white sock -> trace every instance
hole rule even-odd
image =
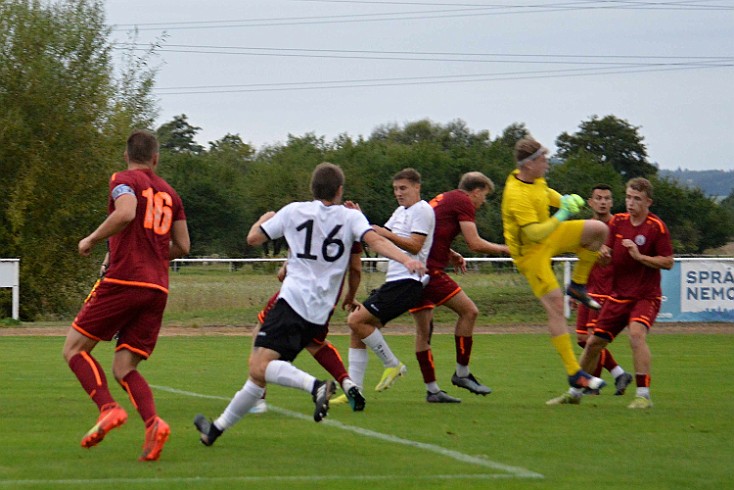
[[[584,388],[578,388],[570,387],[569,390],[569,395],[570,393],[573,397],[578,398],[582,396],[584,391]]]
[[[345,393],[347,393],[350,388],[357,385],[353,382],[351,378],[347,377],[342,381],[341,385],[344,392]]]
[[[236,393],[224,411],[214,422],[215,426],[223,431],[237,423],[262,397],[266,389],[259,386],[249,379],[248,379],[240,391]]]
[[[641,397],[650,398],[650,391],[649,387],[637,387],[636,392],[636,396]]]
[[[316,379],[315,377],[297,368],[288,362],[280,360],[275,360],[269,362],[265,372],[265,378],[267,382],[277,384],[283,386],[301,389],[311,394]]]
[[[361,349],[349,348],[348,355],[348,360],[349,366],[348,370],[349,376],[356,385],[361,389],[364,385],[364,379],[368,362],[368,354],[366,349]]]
[[[467,377],[470,373],[469,367],[457,363],[456,366],[456,372],[457,376],[462,377]]]
[[[437,383],[438,382],[433,381],[435,382],[426,383],[426,388],[428,392],[433,393],[437,393],[441,391]]]
[[[610,372],[610,373],[614,378],[615,379],[619,377],[621,375],[625,373],[624,369],[621,366],[617,365],[617,366],[613,368]]]
[[[363,339],[362,342],[369,347],[378,357],[382,361],[385,368],[395,367],[399,365],[399,361],[393,353],[384,338],[380,330],[376,328],[373,333]]]

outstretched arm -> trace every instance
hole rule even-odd
[[[471,221],[461,221],[460,224],[461,231],[470,250],[474,252],[489,254],[509,254],[509,248],[505,245],[495,243],[487,241],[480,237],[475,223]]]
[[[364,235],[363,239],[371,249],[388,258],[396,261],[402,264],[413,273],[417,273],[422,275],[425,271],[425,265],[419,261],[411,258],[393,243],[377,234],[374,230],[370,230]]]
[[[376,225],[372,225],[373,230],[383,237],[389,240],[400,248],[414,255],[418,254],[423,246],[427,237],[424,235],[416,233],[411,233],[409,237],[403,237],[398,235],[386,228]]]

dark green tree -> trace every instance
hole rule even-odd
[[[180,153],[199,154],[204,151],[204,147],[195,142],[195,136],[202,128],[194,126],[189,123],[186,115],[182,114],[176,116],[170,121],[160,126],[156,131],[160,143],[161,149],[171,153]]]
[[[565,161],[559,164],[552,165],[547,176],[548,185],[562,194],[578,194],[585,198],[590,196],[592,188],[597,184],[606,184],[611,186],[615,204],[614,211],[624,211],[624,182],[621,176],[610,166],[599,165],[593,157],[583,151],[572,156]],[[588,213],[582,216],[591,215]]]
[[[524,123],[514,123],[504,129],[502,135],[498,138],[498,142],[507,147],[513,149],[516,143],[521,139],[530,136],[530,133]]]
[[[133,124],[150,119],[152,104],[149,89],[152,72],[142,71],[131,77],[115,79],[110,53],[109,30],[104,21],[104,10],[102,1],[82,0],[47,2],[8,0],[0,2],[0,187],[4,190],[0,204],[0,256],[21,258],[21,315],[24,319],[67,314],[77,309],[90,286],[104,250],[98,246],[97,260],[78,257],[77,242],[100,223],[106,215],[107,180],[112,172],[121,168],[125,139]]]
[[[649,162],[646,147],[643,142],[644,138],[639,133],[640,127],[634,126],[625,120],[609,115],[601,118],[595,115],[589,120],[581,123],[577,132],[573,134],[564,132],[556,139],[557,155],[564,160],[582,151],[594,157],[599,164],[609,164],[625,179],[641,176],[647,177],[656,175],[657,167]]]
[[[248,171],[254,157],[254,150],[238,136],[229,134],[219,140],[209,143],[210,147],[209,151],[198,152],[173,150],[169,148],[161,148],[161,164],[158,172],[176,188],[184,203],[191,240],[191,256],[211,256],[218,255],[232,257],[242,256],[245,249],[245,240],[248,226],[247,197]],[[162,126],[173,126],[171,122]]]
[[[729,213],[726,208],[717,204],[713,198],[708,197],[699,189],[689,189],[668,178],[660,179],[654,177],[652,181],[654,188],[653,204],[651,211],[660,216],[668,225],[674,245],[675,252],[679,254],[701,254],[707,249],[719,247],[726,244],[734,234],[734,224]]]

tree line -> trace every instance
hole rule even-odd
[[[157,128],[162,147],[161,172],[180,192],[185,202],[192,236],[192,256],[256,257],[273,251],[246,247],[244,238],[251,223],[267,210],[276,210],[292,200],[310,200],[309,181],[311,169],[320,162],[327,161],[340,165],[346,173],[345,199],[356,201],[373,224],[384,224],[396,206],[391,187],[392,174],[405,167],[414,167],[423,175],[422,196],[428,200],[442,192],[454,189],[463,173],[476,170],[487,174],[496,184],[496,191],[478,214],[478,226],[484,237],[492,241],[503,241],[500,214],[500,202],[505,179],[515,167],[512,152],[516,140],[531,134],[523,123],[514,123],[493,139],[487,131],[472,131],[461,119],[442,124],[426,120],[377,127],[370,136],[354,138],[344,134],[330,141],[312,134],[289,136],[286,142],[255,150],[237,135],[228,135],[204,148],[195,141],[200,128],[192,125],[183,114]],[[558,149],[547,177],[550,185],[562,193],[576,193],[587,197],[595,183],[606,183],[612,187],[615,200],[614,212],[624,211],[624,184],[632,177],[643,176],[649,178],[655,186],[653,210],[668,223],[677,254],[699,254],[727,243],[734,233],[730,199],[720,204],[697,189],[692,189],[658,175],[658,167],[650,162],[639,129],[612,115],[584,120],[574,134],[560,134],[555,142]],[[582,217],[591,216],[589,209]]]
[[[0,257],[21,257],[21,316],[25,319],[66,317],[77,310],[98,269],[99,261],[78,257],[77,242],[105,218],[109,175],[125,167],[122,158],[126,138],[132,128],[155,129],[161,143],[160,173],[179,191],[186,209],[194,256],[256,257],[285,250],[249,248],[244,241],[248,228],[263,213],[292,201],[310,199],[309,180],[313,167],[324,160],[340,165],[346,174],[345,198],[358,202],[371,223],[384,224],[396,206],[391,187],[392,174],[405,167],[417,168],[423,176],[422,196],[426,199],[456,187],[462,173],[479,170],[491,178],[498,188],[477,216],[478,229],[488,241],[503,241],[499,207],[504,181],[515,165],[511,154],[515,141],[531,133],[522,123],[511,123],[499,136],[471,129],[460,119],[443,124],[426,120],[378,126],[368,137],[343,135],[329,141],[315,134],[289,135],[286,142],[255,148],[233,133],[202,146],[196,141],[199,129],[182,114],[155,128],[156,104],[151,92],[156,76],[148,60],[155,47],[144,55],[125,52],[123,67],[113,67],[112,49],[101,0],[67,0],[50,4],[27,0],[7,0],[0,4],[0,189]],[[613,186],[617,212],[623,210],[624,182],[637,175],[649,177],[655,186],[653,211],[669,223],[677,254],[699,253],[724,244],[734,235],[734,193],[718,204],[698,189],[690,189],[658,175],[658,167],[649,161],[640,129],[612,115],[582,121],[577,132],[560,134],[548,181],[558,192],[588,195],[593,184],[603,182]],[[0,290],[0,316],[11,310],[9,290]],[[96,250],[100,260],[104,250]]]

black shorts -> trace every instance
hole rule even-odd
[[[312,340],[325,337],[326,325],[318,325],[307,321],[294,311],[284,299],[279,298],[272,309],[267,315],[257,335],[254,343],[255,347],[263,347],[278,352],[281,356],[281,360],[292,362],[296,357]]]
[[[391,320],[401,315],[416,305],[421,298],[422,294],[423,286],[421,282],[413,279],[405,279],[384,283],[380,288],[373,290],[368,298],[363,302],[363,306],[373,315],[378,318],[384,326]]]

